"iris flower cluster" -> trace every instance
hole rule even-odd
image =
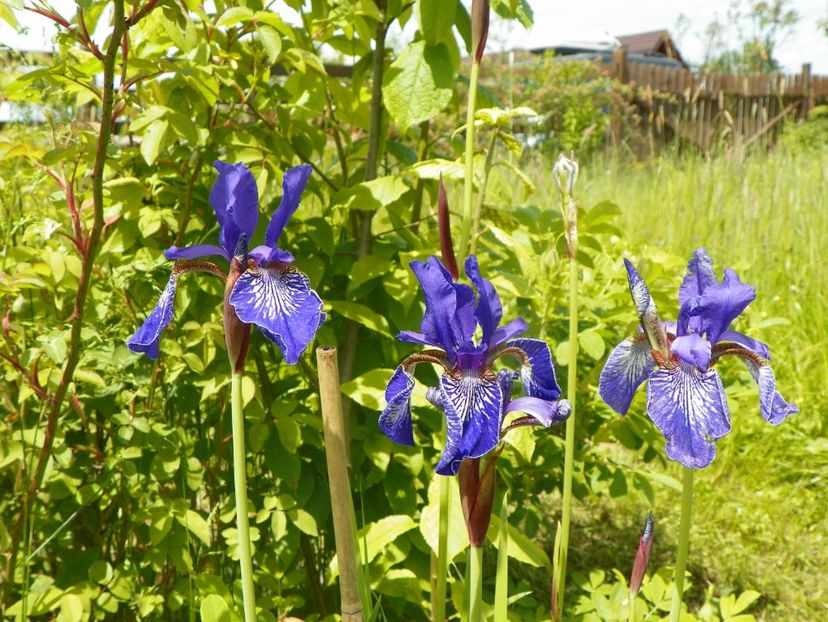
[[[758,385],[761,415],[774,426],[799,410],[797,406],[784,400],[776,388],[767,345],[730,328],[731,324],[755,298],[755,288],[742,282],[733,270],[725,269],[723,280],[719,282],[713,268],[713,262],[704,248],[698,248],[690,259],[686,275],[678,293],[680,308],[677,322],[661,322],[654,302],[645,283],[632,263],[625,261],[630,291],[641,322],[641,330],[617,345],[610,355],[600,376],[599,393],[603,400],[621,415],[626,414],[638,387],[647,380],[647,414],[667,439],[666,451],[669,457],[690,468],[700,469],[708,466],[715,457],[714,441],[731,432],[731,420],[721,379],[715,366],[724,356],[735,355],[744,362]]]
[[[295,364],[312,339],[325,318],[321,299],[311,287],[308,278],[294,266],[294,256],[277,246],[281,233],[298,206],[311,170],[307,164],[286,170],[283,179],[283,196],[266,229],[264,243],[248,251],[248,246],[257,228],[259,216],[258,190],[253,175],[244,164],[233,164],[217,161],[214,165],[220,174],[210,193],[210,201],[219,224],[219,245],[205,244],[185,248],[171,247],[164,252],[166,259],[178,260],[153,311],[128,342],[128,347],[153,359],[158,357],[160,339],[164,328],[171,323],[178,278],[186,272],[197,271],[212,273],[225,281],[224,323],[228,352],[232,365],[238,370],[243,363],[251,325],[278,345],[287,363]],[[229,262],[229,275],[218,265],[202,258],[219,255]]]
[[[428,390],[428,400],[445,413],[447,424],[447,443],[436,468],[438,475],[456,475],[464,458],[480,458],[494,449],[502,438],[505,415],[511,412],[523,412],[529,416],[515,421],[516,425],[539,424],[547,427],[566,419],[571,409],[568,401],[560,398],[561,391],[556,379],[553,359],[549,346],[541,340],[517,337],[528,329],[520,317],[500,327],[503,314],[501,302],[493,285],[481,275],[476,257],[469,256],[464,271],[474,286],[453,282],[451,274],[435,256],[425,262],[413,261],[410,265],[423,290],[426,306],[420,332],[401,331],[398,340],[430,347],[405,358],[390,379],[385,392],[387,403],[379,418],[380,429],[394,442],[405,445],[414,445],[411,409],[411,396],[415,385],[413,370],[419,363],[432,363],[442,368],[439,385]],[[521,364],[519,373],[508,369],[495,370],[494,363],[503,356],[511,356]],[[519,377],[527,396],[512,399],[513,384]]]

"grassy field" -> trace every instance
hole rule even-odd
[[[698,246],[706,245],[719,270],[733,266],[746,282],[757,286],[757,298],[744,320],[751,335],[770,343],[779,390],[801,406],[801,413],[774,429],[760,418],[753,387],[729,388],[734,432],[718,443],[719,456],[697,479],[690,569],[698,589],[714,582],[718,591],[754,589],[764,594],[756,618],[771,621],[828,621],[828,587],[823,570],[828,564],[828,524],[825,520],[825,501],[828,496],[828,400],[823,389],[828,383],[828,355],[825,349],[828,294],[824,286],[828,257],[825,191],[828,186],[828,151],[824,151],[764,153],[741,161],[723,156],[716,159],[678,156],[642,164],[608,156],[584,166],[579,184],[581,200],[588,206],[604,199],[615,201],[623,211],[619,224],[631,257],[650,257],[665,252],[685,258]],[[599,514],[622,530],[634,530],[641,508],[623,500],[619,503],[603,500],[583,515],[584,528]],[[671,564],[678,522],[678,494],[675,503],[659,507],[657,557]],[[677,284],[684,270],[678,268],[674,277]]]

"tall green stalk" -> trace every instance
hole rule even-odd
[[[474,161],[474,150],[475,128],[474,121],[476,108],[477,91],[480,65],[478,61],[472,63],[469,90],[466,129],[464,190],[463,213],[459,253],[461,260],[468,255],[473,215]]]
[[[569,344],[567,370],[567,397],[571,404],[571,413],[566,423],[560,552],[557,562],[557,596],[555,600],[557,611],[551,613],[561,619],[563,614],[571,514],[577,392],[578,318],[578,288],[579,268],[577,258],[578,247],[577,208],[572,195],[579,168],[576,163],[561,156],[554,167],[553,176],[561,194],[561,205],[565,226],[565,232],[569,261]]]
[[[433,622],[445,622],[446,598],[446,579],[448,567],[448,557],[447,553],[448,543],[449,513],[451,489],[450,487],[451,481],[450,477],[440,476],[439,481],[439,521],[438,544],[436,571],[436,582],[434,602],[432,616]]]
[[[241,381],[242,377],[241,373],[233,372],[231,378],[231,406],[233,449],[233,461],[235,504],[237,528],[237,535],[242,587],[244,616],[245,622],[256,622],[256,612],[248,513],[243,404],[242,400]]]
[[[508,548],[508,491],[502,499],[499,528],[498,541],[498,553],[496,571],[495,597],[494,608],[494,622],[507,622],[508,606],[508,559],[509,555]]]
[[[692,520],[693,490],[694,470],[684,467],[683,469],[681,514],[679,539],[674,581],[674,585],[670,616],[670,622],[679,622],[681,612],[683,589],[689,546],[690,532]]]
[[[482,546],[469,546],[468,552],[469,574],[468,572],[469,592],[469,615],[468,622],[482,622],[483,618],[482,611],[482,572],[483,550]]]

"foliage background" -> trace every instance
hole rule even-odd
[[[373,589],[384,620],[428,620],[432,537],[436,511],[432,469],[438,455],[441,419],[418,392],[415,402],[417,448],[394,447],[375,427],[385,381],[409,348],[392,337],[419,324],[422,305],[407,262],[436,252],[436,177],[443,172],[454,211],[460,204],[464,80],[460,64],[470,32],[464,5],[422,0],[411,6],[397,1],[286,2],[302,19],[292,22],[255,0],[217,4],[214,12],[197,1],[127,6],[127,16],[148,9],[116,57],[115,135],[105,154],[103,243],[94,261],[88,305],[81,319],[81,357],[59,417],[51,459],[20,540],[11,541],[46,433],[48,401],[72,346],[69,329],[84,256],[73,243],[72,199],[85,232],[92,225],[92,170],[100,121],[101,61],[82,33],[110,20],[111,2],[85,2],[58,37],[59,51],[22,76],[3,76],[8,100],[43,106],[46,124],[4,128],[0,137],[0,307],[3,318],[0,442],[0,550],[18,553],[14,577],[2,575],[2,614],[61,620],[236,620],[237,584],[229,438],[229,376],[223,353],[219,282],[187,275],[157,363],[132,355],[123,344],[153,306],[171,267],[160,252],[169,245],[211,242],[218,232],[208,200],[215,158],[245,162],[257,177],[264,218],[278,205],[282,170],[304,161],[315,167],[301,208],[282,239],[325,302],[330,315],[317,341],[339,347],[351,422],[352,477],[359,523],[364,529]],[[626,255],[638,261],[665,316],[675,315],[675,289],[691,249],[705,243],[720,266],[733,266],[760,291],[743,324],[772,345],[779,384],[804,412],[775,431],[759,422],[755,389],[744,369],[726,369],[735,432],[719,443],[719,459],[699,479],[690,601],[698,619],[739,619],[750,606],[761,620],[798,620],[824,617],[825,528],[818,500],[825,495],[826,422],[821,391],[828,376],[824,351],[826,298],[817,275],[807,269],[827,259],[817,233],[827,225],[817,192],[828,180],[824,144],[793,137],[789,148],[740,160],[696,158],[677,148],[650,162],[632,161],[621,152],[599,152],[582,164],[580,378],[576,484],[577,510],[569,618],[590,620],[623,618],[624,581],[647,509],[657,516],[656,575],[644,585],[649,620],[664,615],[678,504],[676,469],[663,459],[663,442],[643,415],[642,401],[625,420],[614,415],[595,397],[598,373],[609,348],[636,326],[619,260]],[[254,336],[245,381],[249,479],[261,619],[330,619],[337,606],[333,540],[312,353],[288,368],[270,342]],[[504,300],[507,318],[518,314],[566,360],[565,255],[547,158],[559,148],[600,148],[601,124],[584,139],[586,127],[606,122],[605,82],[587,65],[556,72],[552,88],[538,81],[510,96],[561,122],[543,150],[524,153],[519,130],[481,119],[480,145],[495,149],[489,161],[478,151],[476,179],[487,191],[477,255]],[[509,488],[514,619],[548,620],[549,556],[557,519],[563,448],[559,430],[515,435],[501,461],[501,488]],[[463,529],[453,534],[451,601],[462,611]],[[416,38],[397,49],[383,48],[389,24],[417,23]],[[322,60],[336,53],[356,63],[350,79],[329,75]],[[492,7],[507,18],[532,20],[527,3],[500,1]],[[494,87],[488,105],[508,104]],[[416,374],[426,384],[436,378],[425,368]]]

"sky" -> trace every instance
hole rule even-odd
[[[671,32],[684,58],[692,63],[699,63],[705,55],[701,34],[706,26],[717,17],[724,22],[729,0],[669,0],[632,2],[620,0],[529,0],[534,12],[535,24],[529,32],[516,23],[504,28],[502,24],[493,23],[490,49],[501,49],[543,47],[566,41],[594,42],[606,39],[607,35],[615,36],[664,29]],[[828,0],[795,0],[790,4],[800,15],[800,21],[795,31],[779,48],[777,58],[788,73],[799,72],[803,63],[811,62],[813,74],[828,74],[828,38],[817,30],[817,21],[828,14]],[[19,49],[49,49],[51,36],[54,29],[46,19],[29,12],[20,12],[19,19],[29,32],[20,35],[4,23],[0,24],[0,43]],[[68,17],[74,10],[74,0],[52,0],[52,5]],[[681,33],[675,28],[680,14],[687,17],[686,29]],[[279,12],[279,1],[273,3],[273,9]]]

